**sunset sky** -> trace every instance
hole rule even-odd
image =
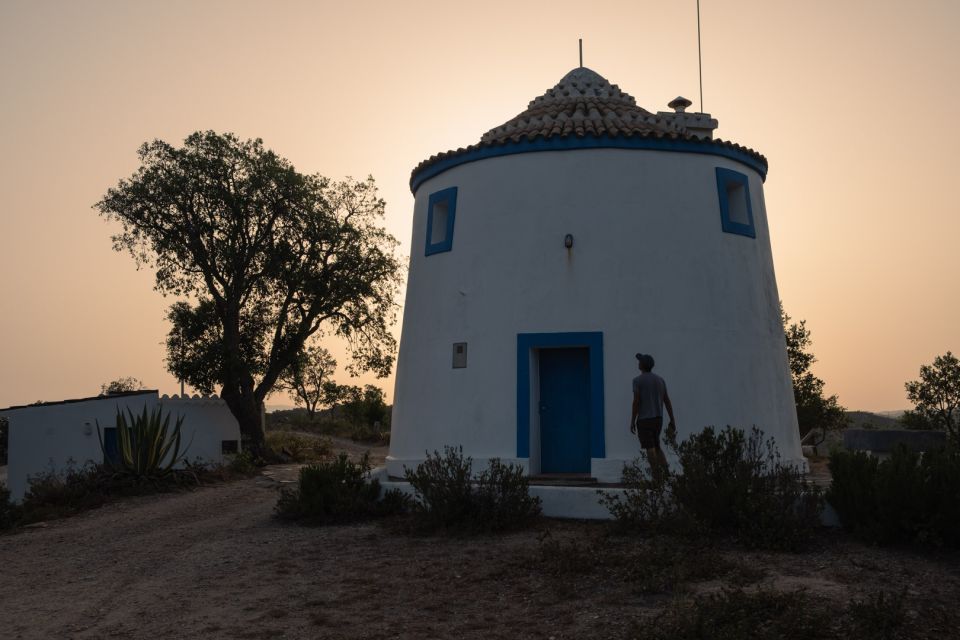
[[[136,147],[156,137],[178,145],[192,131],[207,129],[259,138],[303,172],[376,178],[387,203],[387,226],[409,254],[413,200],[407,184],[413,166],[435,153],[475,143],[484,132],[517,114],[577,64],[577,38],[584,38],[585,63],[655,112],[681,94],[699,106],[695,0],[612,2],[320,2],[0,0],[0,406],[95,395],[104,381],[130,375],[171,394],[179,387],[163,366],[164,310],[172,302],[153,290],[153,273],[136,270],[130,256],[112,251],[110,236],[117,229],[91,209],[108,188],[137,169]],[[907,408],[903,384],[939,353],[960,350],[960,176],[956,166],[960,143],[960,3],[955,0],[870,1],[702,0],[704,108],[720,121],[717,136],[759,150],[771,163],[765,193],[780,294],[790,315],[808,320],[818,361],[814,370],[849,409],[885,410]],[[362,384],[373,377],[350,381],[342,358],[338,382]],[[392,396],[393,378],[377,382]]]

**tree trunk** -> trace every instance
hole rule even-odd
[[[248,451],[256,459],[268,460],[270,455],[266,445],[262,422],[261,403],[256,400],[254,394],[246,394],[230,391],[224,388],[222,396],[227,405],[238,422],[242,439],[242,447],[244,451]]]
[[[262,398],[254,390],[254,381],[246,365],[240,356],[240,314],[237,305],[228,304],[223,310],[224,345],[226,349],[222,372],[223,387],[221,395],[237,420],[241,434],[243,450],[251,453],[254,459],[269,460],[271,456],[266,446],[262,420]]]

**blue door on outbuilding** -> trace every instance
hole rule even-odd
[[[546,473],[590,473],[590,361],[588,348],[544,348],[539,350],[540,401],[539,406],[541,451],[541,472]]]
[[[104,463],[114,465],[120,463],[120,456],[117,432],[117,428],[114,427],[110,428],[104,428],[102,433],[104,454]]]

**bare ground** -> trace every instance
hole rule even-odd
[[[436,638],[627,638],[633,622],[669,605],[674,595],[638,589],[637,585],[593,570],[559,575],[547,569],[540,538],[548,530],[552,539],[589,548],[624,546],[624,540],[608,537],[604,525],[546,520],[537,529],[500,537],[458,539],[400,536],[378,523],[313,529],[278,523],[271,516],[279,485],[295,477],[297,466],[268,467],[266,475],[189,492],[125,500],[70,519],[52,522],[0,538],[0,636],[11,638]],[[718,590],[727,582],[765,584],[781,590],[804,588],[840,602],[881,590],[903,594],[911,603],[953,609],[960,593],[960,555],[881,550],[862,546],[839,534],[824,534],[818,551],[802,555],[749,553],[722,544],[708,555],[743,568],[724,578],[698,581],[686,587],[694,592]]]

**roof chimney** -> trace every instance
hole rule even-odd
[[[687,113],[686,109],[692,105],[691,101],[681,96],[676,97],[666,105],[674,112],[658,112],[657,116],[666,119],[671,120],[683,128],[683,132],[693,138],[710,140],[713,136],[713,131],[718,127],[718,122],[706,113]]]
[[[667,104],[668,107],[673,109],[677,113],[684,113],[687,107],[692,105],[691,101],[681,96],[679,96]]]

